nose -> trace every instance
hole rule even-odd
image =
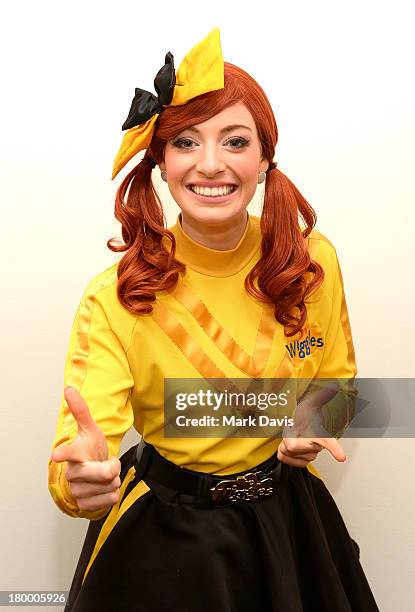
[[[209,176],[213,176],[220,172],[225,170],[226,166],[221,156],[221,153],[215,145],[210,147],[206,147],[204,151],[201,151],[200,156],[197,162],[196,166],[196,170],[202,174]]]

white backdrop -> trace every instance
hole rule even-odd
[[[57,510],[47,490],[47,461],[55,431],[70,326],[82,293],[91,278],[115,261],[115,255],[106,248],[106,241],[119,232],[112,213],[116,188],[136,159],[111,183],[112,164],[122,138],[121,126],[129,110],[135,86],[153,91],[153,81],[167,51],[173,52],[176,68],[186,53],[214,27],[220,27],[223,57],[247,70],[267,92],[280,130],[276,156],[280,168],[295,184],[318,213],[318,228],[334,243],[341,263],[360,377],[413,377],[415,372],[413,307],[414,299],[414,197],[413,174],[415,131],[413,69],[414,47],[410,3],[304,1],[247,3],[211,0],[204,5],[189,1],[169,2],[161,0],[149,8],[142,2],[16,2],[2,8],[0,44],[1,59],[0,168],[1,182],[3,290],[2,295],[2,420],[0,454],[3,477],[0,524],[0,590],[68,590],[88,522],[68,517]],[[343,515],[350,532],[361,546],[361,561],[382,612],[412,611],[415,592],[413,439],[347,440],[343,444],[349,459],[344,466],[322,452],[316,462]],[[172,224],[179,210],[153,171]],[[248,210],[258,215],[260,191]],[[131,431],[123,442],[123,450],[137,440]]]

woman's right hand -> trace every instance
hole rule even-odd
[[[80,510],[87,511],[94,511],[104,509],[110,509],[119,499],[121,482],[120,477],[121,463],[116,456],[108,458],[108,446],[104,435],[92,417],[87,404],[80,394],[75,388],[67,386],[64,390],[64,395],[69,408],[78,425],[77,437],[69,444],[62,444],[54,449],[50,459],[56,462],[67,462],[65,475],[71,492],[77,503]]]

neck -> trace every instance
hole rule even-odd
[[[246,210],[243,210],[238,216],[224,222],[215,223],[205,222],[201,223],[188,215],[182,211],[179,216],[182,230],[196,242],[211,249],[222,251],[233,249],[239,242],[245,231],[249,216]]]
[[[168,229],[173,233],[176,243],[176,259],[184,263],[188,269],[210,276],[227,277],[238,273],[244,269],[248,264],[252,266],[253,259],[260,256],[262,236],[260,226],[260,218],[247,214],[247,221],[243,232],[238,242],[232,248],[224,249],[223,241],[214,248],[194,239],[183,230],[179,214],[174,225]],[[162,245],[166,250],[170,250],[171,243],[169,238],[163,235]]]

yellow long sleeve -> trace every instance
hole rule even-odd
[[[325,339],[325,348],[320,366],[316,375],[321,378],[329,378],[333,377],[340,378],[354,377],[357,373],[356,361],[348,312],[345,295],[343,279],[339,262],[335,249],[332,246],[330,266],[332,270],[333,287],[332,298],[332,311]]]
[[[100,299],[115,278],[102,276],[94,280],[85,291],[76,314],[70,335],[69,349],[66,358],[64,376],[64,387],[69,385],[76,388],[85,400],[94,419],[106,438],[110,455],[118,455],[121,440],[133,423],[133,413],[131,405],[131,389],[134,383],[127,358],[125,342],[128,341],[128,334],[124,339],[117,336],[112,328]],[[92,519],[99,518],[106,513],[101,511],[93,512],[81,511],[72,495],[65,477],[66,462],[56,463],[50,459],[48,484],[50,493],[58,507],[68,515]],[[51,452],[58,445],[72,441],[77,433],[77,426],[62,393],[56,433]]]
[[[331,298],[332,302],[332,310],[325,336],[325,347],[322,359],[316,374],[316,379],[336,378],[340,390],[338,394],[323,407],[323,419],[326,429],[337,438],[341,437],[353,418],[354,413],[355,393],[353,386],[353,381],[357,374],[357,367],[351,329],[345,295],[343,278],[336,250],[330,241],[325,237],[326,242],[330,248],[330,261],[326,264],[331,268],[332,288]]]

